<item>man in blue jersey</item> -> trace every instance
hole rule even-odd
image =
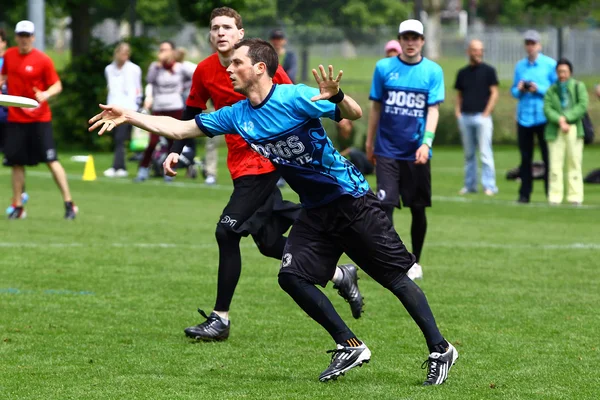
[[[438,385],[446,380],[450,369],[458,357],[457,351],[440,333],[426,298],[420,288],[405,275],[415,261],[415,257],[407,251],[362,174],[334,149],[319,119],[325,117],[336,120],[343,118],[354,120],[363,115],[360,106],[338,88],[342,72],[335,79],[331,65],[328,73],[320,66],[321,77],[313,70],[319,90],[302,85],[273,85],[272,80],[278,65],[277,54],[269,43],[259,39],[246,39],[237,44],[228,71],[235,90],[248,98],[209,114],[198,114],[193,121],[181,121],[166,117],[144,115],[109,105],[101,105],[103,112],[90,119],[91,130],[101,127],[99,134],[126,122],[160,135],[179,140],[190,137],[237,133],[259,153],[270,159],[300,198],[303,208],[288,237],[279,274],[279,284],[307,314],[327,330],[337,344],[330,365],[318,378],[322,381],[334,379],[351,369],[369,361],[372,352],[356,337],[337,313],[328,299],[315,285],[325,286],[332,274],[340,257],[344,252],[371,277],[398,297],[424,335],[430,352],[427,360],[428,372],[424,385]]]
[[[444,101],[444,83],[442,70],[439,65],[421,55],[421,50],[424,44],[423,24],[416,20],[406,20],[400,24],[398,38],[403,51],[399,56],[382,59],[376,64],[370,93],[371,107],[369,116],[366,147],[367,157],[376,165],[377,195],[386,213],[393,224],[393,208],[400,208],[400,196],[404,206],[410,208],[412,216],[411,233],[412,251],[417,261],[408,273],[411,279],[422,279],[422,269],[419,264],[427,227],[425,208],[431,206],[431,180],[430,165],[431,149],[439,117],[439,104]]]

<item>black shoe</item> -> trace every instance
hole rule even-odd
[[[221,318],[213,311],[208,317],[203,310],[198,309],[198,311],[206,320],[206,321],[198,325],[186,328],[184,331],[186,336],[197,340],[210,341],[221,341],[225,340],[229,337],[230,327],[230,323],[227,324],[223,323]]]
[[[76,206],[71,202],[65,204],[65,214],[64,218],[68,220],[73,220],[75,219],[78,212],[78,207]]]
[[[367,363],[370,361],[371,353],[367,346],[363,343],[360,347],[350,347],[337,344],[337,349],[327,351],[327,353],[333,353],[331,362],[328,368],[319,375],[319,380],[323,382],[333,379],[335,380],[338,377],[356,366],[362,366],[363,363]]]
[[[334,284],[333,288],[338,290],[338,294],[342,297],[349,303],[353,317],[356,319],[360,318],[364,304],[363,299],[357,284],[358,277],[357,272],[357,268],[351,264],[345,264],[339,266],[343,273],[343,277],[342,282],[338,285]]]
[[[530,202],[530,199],[524,196],[520,196],[517,201],[517,203],[520,203],[525,204]]]
[[[26,213],[23,207],[22,206],[20,207],[14,207],[14,208],[10,214],[8,214],[8,219],[25,219],[26,217]]]
[[[422,365],[422,369],[428,368],[427,378],[423,384],[424,386],[435,385],[439,385],[445,382],[448,377],[448,373],[450,369],[454,364],[458,357],[458,352],[449,342],[449,348],[444,354],[435,352],[430,354],[428,358]]]

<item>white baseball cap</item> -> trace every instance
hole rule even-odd
[[[15,30],[15,34],[23,33],[34,34],[34,30],[35,31],[33,22],[32,22],[28,20],[22,20],[16,24]]]
[[[422,36],[424,35],[424,31],[423,24],[419,21],[414,19],[410,19],[402,22],[399,27],[399,35],[403,35],[401,34],[408,32],[413,32],[418,34]]]

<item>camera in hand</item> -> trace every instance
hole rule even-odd
[[[523,88],[525,91],[529,91],[532,86],[532,81],[524,81],[523,84]]]

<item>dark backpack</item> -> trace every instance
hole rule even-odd
[[[595,134],[593,125],[589,116],[589,112],[588,114],[587,110],[583,117],[582,122],[583,127],[584,131],[584,144],[591,144],[594,142],[594,138]],[[577,103],[579,99],[578,96],[578,90],[576,90],[576,101]],[[582,83],[578,83],[578,87],[580,84]]]

